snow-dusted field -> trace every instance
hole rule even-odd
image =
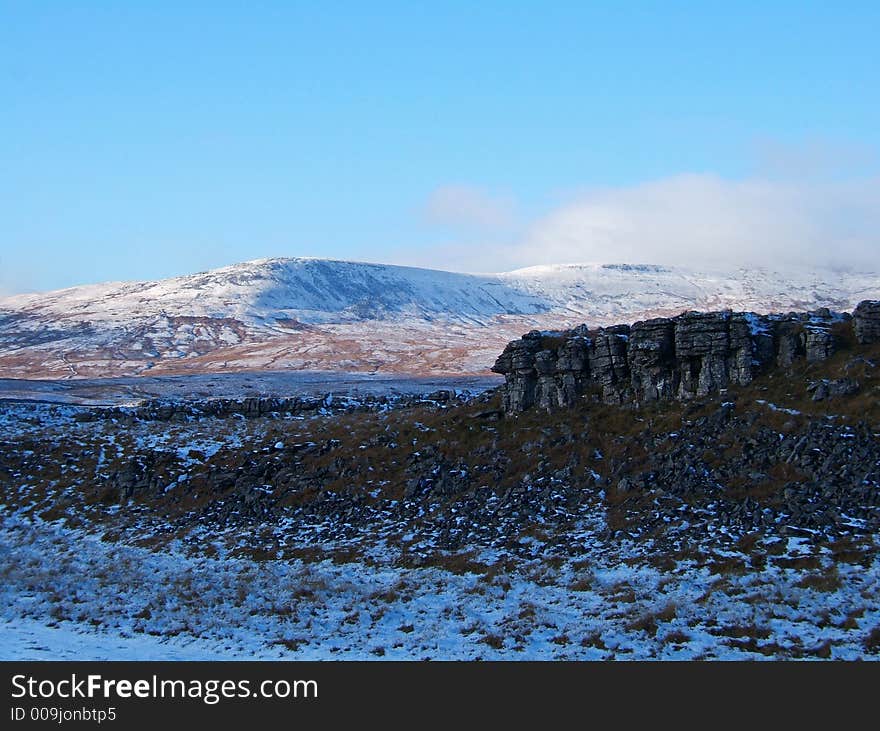
[[[709,659],[804,657],[855,659],[876,657],[880,622],[880,565],[843,564],[799,539],[789,539],[783,553],[791,565],[724,574],[680,562],[673,571],[652,567],[649,551],[628,544],[604,545],[584,526],[584,556],[562,560],[538,552],[531,561],[516,561],[496,551],[483,551],[472,558],[478,569],[402,568],[378,555],[352,562],[208,558],[178,545],[155,551],[103,541],[98,536],[6,513],[0,533],[0,658],[5,659],[493,659]]]

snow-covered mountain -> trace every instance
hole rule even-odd
[[[473,275],[409,267],[307,258],[257,260],[197,274],[156,281],[99,284],[0,299],[0,377],[39,378],[293,368],[420,373],[484,371],[506,342],[529,329],[607,324],[693,309],[740,308],[765,312],[826,306],[847,310],[862,299],[880,297],[880,275],[873,273],[768,270],[704,271],[648,265],[598,264],[540,266],[493,275]]]

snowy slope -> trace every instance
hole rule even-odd
[[[197,274],[152,282],[120,282],[78,287],[42,294],[23,295],[0,301],[0,308],[56,317],[67,316],[122,323],[136,316],[179,315],[216,318],[234,318],[251,325],[268,324],[274,319],[294,318],[307,323],[358,321],[366,319],[411,318],[429,319],[442,314],[453,320],[484,322],[497,314],[532,314],[548,310],[548,304],[543,297],[522,292],[515,282],[510,284],[498,278],[377,264],[299,258],[257,260]]]
[[[473,275],[397,266],[306,258],[257,260],[197,274],[157,281],[98,284],[0,299],[0,376],[33,378],[138,374],[153,368],[160,372],[203,372],[273,368],[453,372],[485,370],[505,341],[533,327],[564,327],[585,322],[596,325],[694,309],[740,308],[768,311],[819,307],[850,309],[861,299],[880,296],[880,274],[754,270],[704,271],[647,265],[590,264],[541,266],[499,274]]]

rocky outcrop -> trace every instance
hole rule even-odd
[[[860,344],[866,345],[880,342],[880,301],[875,300],[873,301],[867,300],[860,303],[853,313],[854,326],[856,338]]]
[[[205,418],[269,418],[289,416],[309,416],[372,412],[419,406],[432,406],[443,407],[472,400],[485,401],[490,394],[444,389],[425,394],[393,394],[389,395],[365,394],[356,397],[327,394],[321,397],[304,396],[282,397],[252,397],[237,399],[220,398],[175,400],[171,399],[148,400],[135,406],[75,406],[74,420],[81,422],[116,420],[126,424],[140,421],[185,422]]]
[[[587,394],[605,403],[620,404],[695,398],[736,385],[747,385],[759,374],[773,367],[788,367],[797,360],[820,361],[832,356],[846,327],[853,327],[861,343],[880,342],[880,302],[864,301],[852,315],[833,312],[826,308],[800,313],[761,315],[749,312],[686,312],[674,318],[661,318],[591,330],[585,324],[568,331],[532,331],[507,346],[491,370],[504,375],[503,407],[506,412],[520,412],[535,406],[547,409],[568,406]]]

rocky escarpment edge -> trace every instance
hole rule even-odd
[[[504,375],[503,410],[511,414],[535,407],[550,409],[569,406],[589,392],[604,403],[619,404],[694,398],[717,392],[731,385],[747,385],[758,375],[774,367],[789,367],[795,360],[820,361],[832,356],[841,343],[851,338],[864,345],[880,342],[880,301],[862,301],[852,314],[835,312],[825,308],[808,312],[764,315],[751,312],[686,312],[676,317],[653,319],[591,330],[585,324],[566,331],[533,331],[508,344],[491,370]]]

